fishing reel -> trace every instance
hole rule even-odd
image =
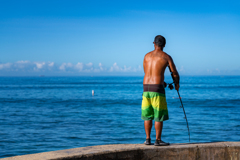
[[[168,87],[170,90],[174,89],[173,83],[169,84],[168,83]]]
[[[164,86],[166,89],[167,85],[169,89],[172,90],[174,89],[173,83],[168,83],[164,82]]]

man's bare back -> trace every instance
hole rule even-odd
[[[143,84],[164,84],[164,73],[167,66],[169,65],[171,70],[174,74],[175,77],[178,77],[178,73],[176,69],[175,65],[172,59],[173,58],[161,50],[164,49],[158,46],[154,43],[155,50],[152,51],[146,54],[144,58],[143,65],[145,74],[143,82]],[[179,83],[178,85],[174,87],[178,90],[179,86]]]

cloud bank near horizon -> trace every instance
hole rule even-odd
[[[97,63],[99,64],[95,65],[91,62],[85,64],[80,62],[76,63],[77,64],[70,63],[66,63],[58,64],[54,62],[37,62],[25,61],[21,60],[13,63],[0,63],[0,75],[2,76],[7,75],[5,76],[17,74],[18,75],[36,75],[43,74],[52,75],[50,74],[57,75],[69,75],[67,74],[74,75],[96,74],[127,74],[133,73],[136,74],[143,74],[143,70],[141,66],[139,64],[137,67],[127,66],[120,66],[115,62],[112,66],[108,67],[102,64],[103,63]]]
[[[74,64],[75,63],[69,63],[65,62],[60,64],[53,62],[37,62],[25,61],[21,60],[13,63],[0,63],[0,76],[37,76],[41,75],[54,76],[66,76],[70,75],[74,76],[89,75],[138,75],[144,75],[143,69],[141,65],[135,66],[136,67],[129,66],[123,65],[125,66],[119,66],[116,62],[110,66],[106,66],[102,63],[94,64],[92,62],[86,63],[79,62]],[[236,68],[235,70],[222,70],[218,68],[209,69],[205,70],[204,69],[200,70],[192,70],[190,68],[185,69],[182,65],[176,68],[181,75],[240,75],[240,68]],[[166,75],[170,75],[168,68],[166,71]]]

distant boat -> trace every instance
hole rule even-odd
[[[45,75],[39,75],[39,77],[45,77]]]

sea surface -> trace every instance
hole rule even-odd
[[[141,115],[142,85],[143,77],[0,77],[0,158],[12,156],[81,147],[97,145],[111,144],[142,143],[145,141],[145,133]],[[240,76],[181,76],[180,93],[187,116],[190,130],[191,139],[191,143],[202,142],[231,141],[240,141]],[[180,102],[176,91],[166,88],[166,94],[170,119],[164,123],[162,139],[167,142],[174,143],[189,143],[188,132],[182,108],[180,108]],[[153,126],[151,137],[154,143],[155,135],[155,131]],[[171,77],[166,77],[166,82],[171,83]],[[93,89],[95,93],[93,97],[92,93]]]

